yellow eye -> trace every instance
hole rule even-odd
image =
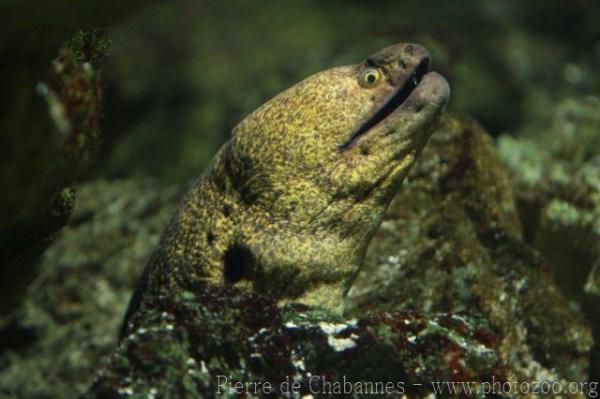
[[[365,68],[359,76],[358,81],[361,86],[368,88],[374,87],[376,85],[380,82],[382,75],[379,69],[373,68]]]

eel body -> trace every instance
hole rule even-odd
[[[426,143],[449,97],[449,85],[439,73],[429,71],[430,57],[426,49],[416,44],[397,44],[378,51],[359,64],[332,68],[312,75],[266,102],[239,123],[198,181],[181,202],[148,264],[129,305],[124,325],[146,297],[167,294],[174,290],[211,284],[236,284],[283,301],[295,301],[342,310],[344,296],[358,272],[368,244],[379,225],[386,209]]]

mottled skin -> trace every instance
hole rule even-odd
[[[354,134],[411,76],[419,62],[429,57],[425,49],[415,44],[398,44],[379,51],[360,64],[333,68],[317,73],[276,96],[254,111],[234,128],[232,138],[221,148],[209,167],[181,203],[154,254],[135,293],[126,318],[138,307],[144,296],[168,292],[199,283],[222,284],[238,284],[281,300],[294,300],[341,310],[343,298],[360,267],[367,245],[378,227],[388,205],[431,134],[434,124],[449,96],[449,88],[443,77],[433,72],[427,73],[405,101],[386,118],[353,140]],[[365,84],[365,69],[376,70],[381,78],[373,84]]]

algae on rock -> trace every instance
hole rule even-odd
[[[84,397],[95,398],[160,394],[165,397],[208,397],[216,394],[220,397],[298,397],[302,395],[328,396],[341,393],[348,397],[361,397],[366,394],[394,397],[405,392],[424,394],[431,391],[430,381],[447,381],[461,379],[471,381],[474,393],[481,389],[482,383],[503,372],[503,366],[497,355],[495,335],[486,321],[478,317],[445,313],[426,315],[416,312],[377,312],[357,320],[341,320],[339,316],[324,310],[300,305],[290,305],[280,308],[271,300],[260,295],[244,293],[232,286],[209,286],[155,298],[132,317],[133,328],[97,375],[95,382]]]

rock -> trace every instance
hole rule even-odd
[[[38,274],[28,289],[26,298],[17,311],[0,319],[0,397],[47,398],[72,397],[88,387],[101,357],[108,354],[115,347],[117,334],[132,288],[143,268],[150,251],[155,247],[179,197],[180,190],[173,187],[164,187],[152,180],[129,181],[125,180],[108,182],[100,180],[80,186],[74,212],[69,222],[42,258]]]
[[[559,285],[569,299],[583,309],[596,331],[600,331],[600,288],[598,277],[600,261],[600,101],[596,96],[578,99],[567,99],[555,106],[548,121],[542,129],[519,132],[522,137],[518,140],[507,134],[499,138],[499,153],[507,165],[514,180],[517,205],[525,227],[525,239],[542,253],[552,267]]]
[[[499,335],[499,357],[507,366],[507,380],[512,381],[586,381],[592,340],[590,330],[581,313],[573,309],[552,278],[552,268],[540,254],[523,241],[521,224],[515,205],[511,182],[490,138],[476,122],[462,118],[449,118],[431,140],[405,185],[390,207],[387,216],[369,249],[367,266],[349,293],[356,312],[377,309],[416,309],[426,312],[463,312],[482,315]]]
[[[377,312],[360,319],[345,320],[322,309],[294,305],[278,308],[273,301],[259,295],[246,294],[231,286],[211,286],[156,298],[133,317],[132,323],[138,325],[122,342],[100,371],[86,398],[106,398],[126,396],[208,397],[218,393],[219,397],[260,396],[339,394],[355,397],[365,393],[391,395],[405,392],[422,393],[431,392],[430,381],[471,380],[473,392],[481,391],[483,383],[502,377],[502,365],[497,357],[495,335],[482,318],[444,313],[426,316],[418,312]]]
[[[500,137],[498,145],[500,155],[507,165],[515,182],[517,203],[521,217],[525,224],[525,239],[540,251],[552,266],[559,286],[575,307],[582,309],[593,328],[596,345],[591,357],[591,381],[600,381],[600,311],[600,281],[599,277],[600,261],[600,134],[600,100],[596,97],[568,98],[553,107],[545,124],[539,129],[524,128],[519,134],[519,139],[506,135]]]

